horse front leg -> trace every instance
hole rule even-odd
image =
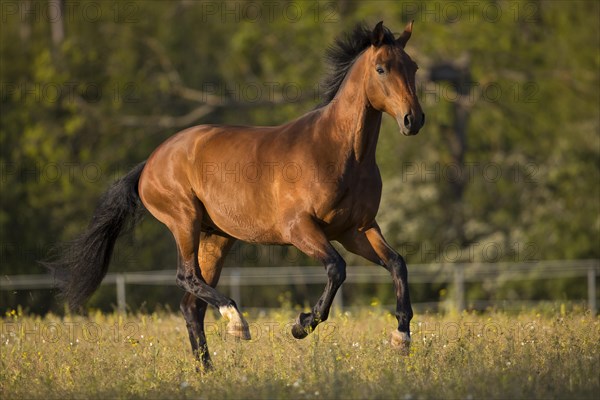
[[[398,347],[407,352],[410,346],[410,322],[413,316],[413,312],[409,294],[407,266],[402,256],[389,245],[383,236],[377,223],[374,223],[372,227],[362,232],[357,230],[348,234],[339,241],[348,250],[386,268],[390,272],[394,284],[397,301],[396,308],[396,317],[398,321],[398,329],[392,332],[391,343],[394,347]]]
[[[305,337],[314,330],[319,323],[327,320],[333,300],[339,288],[346,278],[346,264],[344,260],[329,242],[320,227],[308,216],[294,222],[290,231],[290,242],[301,251],[310,257],[314,258],[322,262],[327,272],[328,280],[323,293],[310,313],[300,313],[292,329],[292,335],[299,340]]]

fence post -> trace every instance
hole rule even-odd
[[[239,268],[232,268],[231,270],[230,293],[231,298],[237,303],[235,304],[240,304],[241,300],[240,283],[240,273]]]
[[[115,278],[117,298],[117,308],[120,313],[126,313],[126,296],[125,279],[125,275],[121,273],[117,273]]]
[[[465,303],[464,280],[464,264],[454,264],[454,280],[455,302],[455,308],[458,313],[462,312],[465,308]]]
[[[588,306],[591,311],[595,316],[597,312],[596,293],[596,265],[589,267],[587,272],[588,294]]]

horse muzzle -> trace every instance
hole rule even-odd
[[[424,124],[425,122],[425,115],[423,112],[418,118],[412,113],[408,113],[401,117],[399,115],[396,119],[399,126],[400,130],[403,135],[408,136],[416,135]]]

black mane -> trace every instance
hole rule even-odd
[[[318,107],[321,107],[329,103],[334,98],[344,79],[357,57],[367,48],[372,44],[372,30],[363,23],[358,23],[352,31],[337,38],[334,43],[327,50],[325,56],[326,61],[329,65],[330,71],[321,83],[322,101]],[[384,27],[384,36],[383,43],[391,44],[395,41],[394,36],[390,30]]]

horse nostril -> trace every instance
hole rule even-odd
[[[406,114],[404,117],[404,125],[407,129],[411,129],[410,128],[412,124],[412,121],[413,119],[411,114]]]
[[[425,122],[425,113],[422,113],[422,118],[421,125],[423,126]]]

